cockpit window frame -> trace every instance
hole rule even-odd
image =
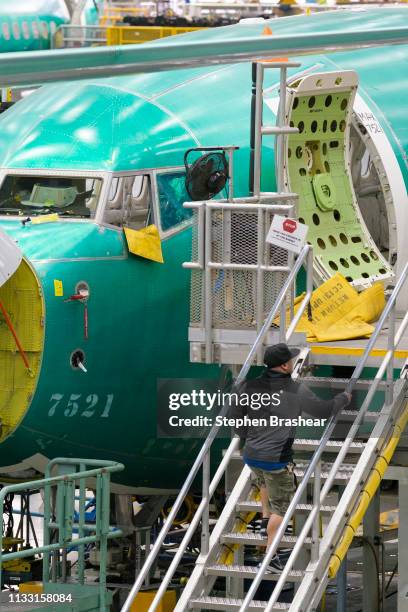
[[[111,173],[94,171],[78,170],[76,171],[59,169],[35,168],[1,168],[0,173],[0,190],[7,176],[36,177],[34,176],[45,177],[89,178],[92,179],[100,179],[102,182],[96,213],[94,218],[74,217],[61,217],[60,222],[88,222],[101,224],[101,220],[102,204],[107,196],[107,185],[110,184],[108,177]],[[0,210],[0,220],[8,219],[12,220],[21,218],[21,215],[2,215]]]
[[[158,175],[169,174],[177,172],[185,172],[185,166],[172,166],[168,167],[158,168],[153,171],[152,189],[154,205],[156,209],[155,218],[159,220],[158,228],[161,237],[165,239],[189,227],[193,224],[193,217],[184,220],[176,225],[167,230],[163,230],[161,225],[160,202],[157,178]]]
[[[155,200],[156,198],[154,190],[154,182],[153,169],[134,170],[114,172],[107,173],[108,181],[107,179],[106,190],[100,209],[98,211],[98,217],[100,225],[113,229],[119,232],[123,232],[123,226],[115,225],[107,222],[105,218],[105,211],[108,201],[112,184],[115,179],[126,177],[147,176],[149,177],[152,202],[152,207],[151,224],[156,224],[157,214],[157,210]]]

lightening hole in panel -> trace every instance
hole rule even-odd
[[[337,246],[337,242],[336,238],[332,235],[329,235],[329,240],[332,246],[336,247]]]
[[[340,233],[339,237],[340,237],[341,242],[344,244],[348,244],[348,240],[347,236],[343,233]]]
[[[320,219],[318,215],[319,214],[314,213],[312,217],[313,222],[317,227],[320,223]]]
[[[349,268],[349,264],[346,259],[342,258],[339,259],[341,260],[339,260],[342,266],[346,268]]]
[[[336,263],[332,260],[329,261],[329,266],[335,271],[339,270],[338,269],[338,267]]]

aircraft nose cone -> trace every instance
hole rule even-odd
[[[0,230],[0,287],[16,272],[22,260],[22,253],[16,242],[1,229]]]

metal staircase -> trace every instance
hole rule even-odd
[[[408,386],[405,367],[398,381],[392,381],[393,353],[408,322],[407,314],[395,336],[393,326],[389,325],[389,349],[343,442],[330,439],[337,421],[342,421],[343,413],[331,420],[321,440],[296,440],[294,446],[295,451],[315,451],[309,463],[297,463],[296,471],[300,484],[275,538],[259,569],[244,562],[244,546],[266,546],[266,537],[247,530],[247,525],[261,508],[251,477],[251,470],[245,466],[211,535],[209,551],[196,566],[176,607],[176,612],[187,610],[250,610],[263,609],[269,611],[286,609],[299,612],[316,610],[329,579],[329,568],[338,553],[336,549],[346,526],[359,504],[362,493],[370,495],[365,486],[374,468],[378,485],[388,464],[382,454],[396,434],[395,425],[400,420],[400,431],[407,419],[406,399]],[[398,282],[370,341],[348,384],[348,388],[353,389],[380,332],[388,318],[392,319],[397,296],[408,275],[408,265]],[[368,439],[364,442],[357,440],[359,431],[384,374],[387,374],[386,400],[380,412],[376,414],[376,423]],[[291,548],[292,551],[281,575],[264,574],[266,567],[278,548]],[[275,581],[276,585],[269,599],[264,601],[254,598],[262,580]],[[344,489],[337,506],[330,506],[323,504],[333,484],[340,484]],[[283,603],[279,601],[283,586],[290,581],[298,584],[292,603]],[[222,576],[230,579],[225,597],[211,595],[216,579]],[[298,534],[288,535],[284,532],[292,519],[298,520],[299,516],[307,517]],[[313,502],[307,505],[302,501],[309,485],[313,486]],[[250,579],[252,583],[245,597],[243,595],[243,579]],[[325,516],[325,529],[323,537],[319,537],[320,519]],[[306,560],[294,566],[301,552]],[[234,590],[242,593],[241,597],[233,596]],[[382,460],[383,466],[382,473],[378,465]],[[323,464],[322,456],[329,457]],[[360,509],[360,520],[364,517]]]

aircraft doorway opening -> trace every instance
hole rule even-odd
[[[359,208],[369,232],[380,252],[393,267],[397,258],[397,238],[395,212],[394,208],[395,204],[390,190],[389,179],[381,156],[369,132],[354,111],[352,119],[350,134],[350,148],[349,152],[352,180]]]
[[[35,273],[27,261],[23,259],[19,267],[6,283],[0,287],[0,299],[9,319],[8,323],[4,314],[0,311],[0,443],[17,428],[30,406],[40,371],[44,337],[44,308],[40,285]],[[24,351],[29,367],[28,371],[10,328],[10,322]]]

